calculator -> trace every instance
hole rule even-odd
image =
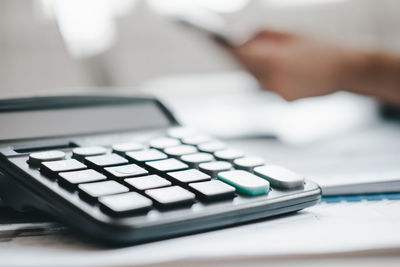
[[[20,211],[38,210],[48,214],[58,221],[69,226],[90,239],[108,244],[124,245],[141,243],[227,227],[288,213],[292,213],[316,204],[321,200],[321,190],[319,186],[301,175],[251,154],[229,147],[223,142],[203,132],[180,125],[168,108],[155,98],[142,96],[110,95],[69,95],[11,99],[0,100],[0,198],[10,206]]]

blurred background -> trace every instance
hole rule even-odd
[[[222,0],[165,1],[161,0],[35,0],[31,1],[17,0],[0,0],[0,96],[4,97],[68,87],[89,86],[137,86],[156,78],[172,75],[225,72],[240,68],[221,49],[203,35],[181,26],[174,21],[174,16],[188,9],[206,9],[221,14],[234,32],[250,33],[261,27],[267,27],[310,34],[357,46],[383,48],[400,52],[400,2],[396,0]]]
[[[112,92],[121,90],[129,93],[142,92],[154,94],[166,102],[176,113],[182,122],[224,137],[247,136],[277,136],[283,141],[295,144],[324,139],[375,124],[376,106],[373,100],[347,93],[339,93],[329,96],[300,100],[289,104],[273,93],[261,91],[256,81],[248,74],[220,47],[205,35],[176,22],[177,16],[194,11],[203,11],[221,16],[232,33],[246,35],[264,27],[312,35],[355,47],[383,49],[400,52],[400,2],[396,0],[170,0],[30,0],[0,0],[0,98],[7,97],[43,94],[53,94],[86,90]]]

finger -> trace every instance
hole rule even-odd
[[[277,47],[276,44],[266,41],[253,41],[237,47],[234,47],[230,48],[231,53],[240,60],[247,61],[257,61],[261,60],[266,62],[267,64],[269,60],[277,51]]]
[[[273,40],[286,40],[298,36],[296,34],[270,29],[260,29],[254,36],[254,38],[267,38]]]
[[[218,40],[221,45],[230,52],[234,54],[244,49],[252,49],[251,46],[259,44],[257,43],[263,42],[263,45],[266,46],[268,45],[268,42],[274,43],[277,41],[281,41],[288,40],[297,36],[297,35],[290,33],[284,32],[268,29],[262,29],[257,32],[250,38],[244,43],[238,46],[236,46],[229,42],[226,42],[226,40]]]

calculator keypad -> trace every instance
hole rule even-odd
[[[51,161],[60,160],[64,159],[66,155],[65,152],[57,150],[50,150],[52,151],[48,151],[32,153],[29,156],[28,163],[35,166],[39,166],[41,162],[47,161]]]
[[[126,155],[128,158],[136,162],[141,162],[152,161],[156,160],[167,159],[168,157],[167,155],[162,152],[155,149],[148,149],[150,150],[145,150],[133,152],[127,152]]]
[[[198,147],[199,150],[203,152],[209,153],[213,153],[218,151],[223,150],[227,147],[226,144],[223,143],[218,141],[212,141],[214,142],[209,142],[200,144]]]
[[[233,162],[235,168],[244,170],[248,171],[253,172],[254,168],[257,167],[264,165],[265,163],[264,159],[257,157],[243,157],[241,158],[235,159]]]
[[[182,140],[182,143],[189,145],[198,145],[212,141],[212,139],[210,136],[206,135],[196,134],[198,135],[194,135],[186,137],[185,136]]]
[[[127,192],[129,191],[129,188],[115,181],[111,180],[107,181],[91,183],[87,183],[81,184],[78,187],[81,193],[85,196],[91,199],[94,199],[101,196],[109,195]]]
[[[243,194],[252,196],[261,195],[268,193],[269,189],[269,183],[268,181],[248,172],[241,170],[234,170],[230,171],[222,172],[218,174],[218,179],[236,188],[238,192]]]
[[[185,155],[190,154],[196,153],[197,151],[196,147],[189,145],[180,145],[176,146],[165,148],[164,151],[168,156],[173,157],[177,157]]]
[[[181,144],[179,140],[171,138],[157,138],[159,139],[155,139],[151,141],[150,142],[150,146],[157,149],[164,149],[168,147],[176,146]]]
[[[128,163],[127,159],[117,154],[112,153],[112,154],[97,156],[85,157],[85,162],[89,165],[95,168],[98,167],[104,167],[111,166],[120,165]]]
[[[202,163],[199,165],[199,169],[204,172],[212,176],[212,177],[216,177],[219,172],[224,171],[230,170],[232,168],[232,164],[228,162],[224,161],[215,161],[213,162]]]
[[[112,147],[113,151],[116,153],[123,154],[127,152],[134,151],[142,150],[144,147],[142,144],[134,142],[129,142],[131,143],[122,143],[114,144]]]
[[[232,162],[236,159],[241,158],[244,156],[244,153],[240,151],[232,149],[223,149],[225,150],[220,150],[215,152],[214,155],[218,160],[220,160]]]
[[[86,169],[86,165],[74,159],[67,159],[65,160],[54,161],[42,162],[41,165],[41,171],[51,175],[54,175],[60,172],[71,171],[77,170]]]
[[[188,165],[178,160],[173,158],[163,160],[146,162],[146,165],[152,169],[156,172],[167,172],[180,170],[188,168]]]
[[[103,208],[108,212],[117,215],[121,215],[135,213],[144,212],[150,210],[152,206],[153,202],[148,198],[138,193],[134,192],[130,192],[128,193],[124,193],[115,195],[105,196],[99,198],[99,202],[101,203]]]
[[[89,156],[93,156],[105,154],[107,151],[107,149],[103,147],[99,146],[94,146],[92,147],[82,147],[74,148],[73,151],[73,155],[76,159],[80,159],[81,160]]]
[[[211,176],[208,175],[198,170],[194,169],[189,169],[187,170],[172,172],[167,173],[168,176],[178,183],[184,183],[182,184],[188,183],[206,181],[211,179]]]
[[[107,178],[106,176],[92,169],[86,169],[86,170],[63,172],[59,173],[60,181],[67,185],[75,185],[83,183],[93,182],[97,181],[106,180]]]
[[[199,196],[199,198],[210,201],[212,200],[225,199],[230,199],[234,197],[235,195],[235,187],[228,185],[228,184],[218,180],[210,180],[212,181],[199,182],[190,184],[189,187],[193,189],[195,193]]]
[[[70,154],[60,151],[37,152],[30,155],[28,161],[30,165],[40,164],[40,171],[46,176],[53,178],[64,188],[78,193],[82,200],[97,206],[106,213],[117,216],[122,216],[147,212],[152,209],[167,209],[188,207],[197,202],[233,201],[238,194],[248,197],[268,195],[270,190],[270,185],[279,189],[289,190],[301,187],[304,182],[304,178],[278,166],[264,166],[264,160],[256,157],[247,157],[243,152],[227,148],[225,144],[205,135],[197,133],[191,130],[177,128],[168,130],[167,137],[158,138],[144,142],[134,142],[114,144],[109,147],[98,146],[74,148]]]
[[[153,189],[145,191],[145,194],[152,198],[161,208],[167,208],[179,206],[184,206],[193,204],[195,198],[195,194],[179,186],[172,186],[170,187],[161,188],[157,189]]]
[[[185,163],[189,165],[190,167],[194,168],[198,168],[200,163],[210,162],[214,160],[214,156],[212,154],[206,153],[194,153],[196,154],[192,154],[181,156],[181,158],[180,159]]]
[[[156,188],[168,186],[172,185],[172,183],[168,180],[159,176],[160,175],[147,175],[149,176],[145,176],[133,178],[124,179],[126,180],[124,181],[137,190],[141,190],[142,191],[144,190]]]
[[[255,174],[259,175],[270,182],[274,186],[278,188],[285,189],[291,189],[296,188],[303,187],[304,183],[304,177],[291,171],[279,166],[273,165],[268,166],[264,166],[258,167],[254,169]]]
[[[139,176],[143,175],[148,174],[148,171],[146,169],[142,168],[135,164],[130,164],[128,165],[124,165],[120,166],[112,167],[105,168],[106,171],[114,177],[117,178],[124,178],[128,177]]]

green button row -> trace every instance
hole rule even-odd
[[[240,170],[235,170],[233,171],[227,171],[218,173],[218,179],[236,188],[237,192],[240,194],[252,196],[262,195],[268,193],[270,188],[270,183],[266,180],[246,171]]]

